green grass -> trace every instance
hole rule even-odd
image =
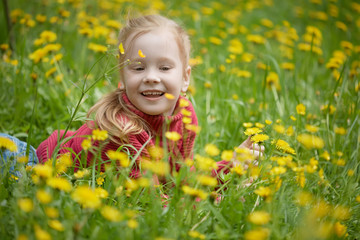
[[[259,168],[251,167],[243,177],[233,173],[221,177],[228,182],[219,188],[201,186],[195,177],[203,171],[192,172],[185,165],[177,175],[165,177],[174,188],[151,186],[126,193],[127,169],[122,170],[116,178],[112,170],[107,171],[103,187],[110,195],[101,201],[102,207],[94,209],[84,209],[71,197],[77,186],[84,184],[96,186],[101,173],[94,171],[81,181],[74,177],[74,169],[70,167],[63,177],[71,182],[73,190],[69,192],[56,190],[42,181],[35,185],[30,172],[26,172],[23,165],[18,164],[17,168],[24,176],[17,181],[12,180],[6,166],[1,176],[0,195],[0,234],[5,239],[14,239],[23,234],[31,239],[39,237],[38,225],[55,239],[106,239],[113,238],[136,239],[154,239],[162,237],[173,239],[192,239],[189,230],[195,230],[207,239],[251,239],[247,234],[262,227],[268,234],[264,239],[359,239],[360,193],[360,174],[359,163],[360,141],[359,117],[360,31],[359,4],[351,1],[302,1],[251,1],[170,1],[162,4],[158,1],[56,1],[52,0],[31,2],[16,0],[9,2],[9,12],[19,8],[23,11],[12,23],[12,31],[7,31],[4,5],[0,4],[0,44],[11,44],[13,51],[1,49],[0,72],[0,132],[8,133],[36,147],[56,129],[75,130],[84,123],[88,109],[103,95],[117,87],[119,77],[117,69],[116,44],[117,30],[106,26],[106,19],[112,19],[124,23],[126,16],[156,12],[179,21],[189,32],[192,44],[192,58],[201,58],[201,63],[192,67],[192,90],[188,95],[194,106],[202,129],[196,140],[194,153],[206,156],[205,145],[213,142],[221,151],[233,149],[246,139],[244,122],[265,124],[264,132],[271,138],[264,143],[266,148],[265,157],[259,162]],[[41,46],[34,46],[34,42],[44,30],[55,32],[62,49],[48,55],[49,61],[34,62],[28,56]],[[279,139],[284,140],[297,152],[292,157],[293,165],[287,165],[285,173],[272,173],[279,165],[272,157],[290,155],[276,148],[272,142]],[[79,34],[81,11],[87,12],[90,30],[100,25],[113,32],[108,36],[90,37]],[[198,202],[181,190],[185,179],[188,185],[209,193],[217,190],[224,198],[219,204],[210,197]],[[320,137],[324,142],[324,147],[308,149],[296,139],[300,134],[307,133],[306,125],[318,126],[318,131],[310,134]],[[50,218],[44,213],[48,205],[60,210],[58,218],[65,231],[57,231],[49,225]],[[250,212],[262,210],[270,214],[270,222],[259,227],[247,219]],[[110,222],[103,217],[101,210],[104,205],[114,206],[124,216],[117,222]],[[309,26],[321,33],[320,45],[316,44],[317,37],[312,36],[308,42],[310,49],[306,51],[299,49]],[[337,76],[326,66],[336,51],[341,51],[346,57],[336,70]],[[30,198],[35,206],[28,214],[20,209],[17,201],[23,198]],[[44,189],[52,195],[52,201],[47,204],[40,203],[36,196],[37,189]],[[240,40],[244,52],[232,56],[228,49],[232,39]],[[108,46],[108,53],[96,53],[87,48],[90,42]],[[273,71],[279,78],[279,91],[265,83]],[[261,35],[265,40],[264,45],[247,41],[250,34]],[[271,188],[271,195],[265,198],[254,192],[262,186]],[[170,197],[167,208],[163,207],[160,196],[163,188]],[[299,193],[310,193],[311,199],[300,205],[297,201]],[[280,133],[275,130],[274,125],[293,128],[293,134]],[[288,36],[288,56],[283,55],[284,41],[274,36]],[[21,23],[26,14],[36,22],[32,28]],[[298,114],[296,108],[299,103],[306,105],[306,115]],[[55,65],[49,62],[58,52],[64,56]],[[284,62],[294,63],[294,69],[286,70],[281,67]],[[244,53],[250,53],[255,57],[249,62],[243,61]],[[251,73],[250,77],[238,77],[239,69]],[[251,176],[255,178],[251,186],[245,187],[244,181]],[[35,20],[37,13],[47,17],[44,23]],[[267,27],[262,24],[261,19],[269,19],[274,25]],[[298,180],[302,170],[306,181],[302,187]],[[134,228],[127,226],[131,219],[136,219],[138,226]],[[220,46],[211,42],[211,37],[222,39]],[[339,225],[346,226],[346,236],[340,234]],[[352,50],[344,48],[344,41],[353,44]],[[337,108],[334,112],[324,109],[325,104]],[[46,72],[56,66],[55,73],[47,77]],[[346,130],[344,134],[334,132],[340,126]],[[330,161],[321,156],[326,150],[330,155]],[[260,69],[258,63],[267,64],[268,70]],[[60,16],[62,10],[68,11],[69,17]],[[60,18],[52,24],[49,19],[55,16]],[[322,50],[322,54],[311,51],[317,47]],[[61,82],[56,81],[56,76],[63,75]],[[123,186],[122,192],[116,194],[116,189]],[[212,158],[217,161],[222,159],[219,155]],[[339,28],[340,22],[345,25],[346,29]],[[151,180],[151,172],[144,176]],[[106,44],[110,38],[115,44]],[[264,120],[271,120],[272,124],[266,124]],[[258,178],[253,175],[259,169]],[[320,19],[326,13],[327,19]]]

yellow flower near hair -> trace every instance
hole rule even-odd
[[[28,163],[28,157],[26,156],[21,156],[17,158],[17,162],[25,164],[26,163]]]
[[[17,146],[13,141],[8,138],[4,137],[0,137],[0,148],[4,148],[7,149],[12,152],[16,152],[17,150]]]
[[[101,203],[100,199],[93,189],[87,186],[78,186],[71,195],[72,199],[78,203],[84,208],[96,209],[97,208],[101,205]]]
[[[138,53],[138,54],[141,58],[145,58],[146,56],[139,48]]]
[[[107,139],[108,137],[108,132],[105,130],[96,129],[92,131],[92,139],[100,141],[103,141]]]
[[[115,207],[109,206],[104,206],[101,210],[100,212],[103,217],[109,221],[113,222],[117,222],[121,221],[123,217],[119,210],[118,211]]]
[[[33,169],[34,173],[39,177],[46,179],[52,177],[53,173],[53,167],[47,164],[38,164],[33,167]]]
[[[92,146],[91,141],[90,139],[84,139],[81,144],[82,149],[84,149],[86,151]]]
[[[243,166],[241,166],[240,164],[238,165],[237,166],[232,168],[231,171],[232,172],[234,172],[240,176],[244,175],[246,172],[246,170],[244,170]]]
[[[165,134],[166,138],[167,138],[172,141],[176,142],[177,141],[181,138],[181,135],[177,132],[173,131],[171,132],[166,132]]]
[[[25,212],[31,212],[33,210],[34,206],[33,201],[29,198],[22,198],[18,200],[17,203],[20,209]]]
[[[119,44],[119,48],[120,54],[124,55],[123,54],[125,53],[123,45],[123,43],[121,43]]]
[[[188,107],[190,103],[189,102],[189,101],[182,98],[181,98],[179,102],[179,106],[182,107]]]
[[[252,223],[258,225],[262,225],[267,224],[270,220],[270,214],[268,212],[262,211],[255,211],[251,213],[250,213],[248,217],[248,220]]]
[[[201,127],[193,124],[188,124],[184,127],[188,130],[194,132],[197,134],[201,131]]]
[[[221,159],[224,160],[228,161],[232,160],[232,159],[234,156],[234,152],[231,150],[224,150],[221,155]]]

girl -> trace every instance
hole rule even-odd
[[[192,157],[192,153],[198,121],[192,103],[180,94],[185,94],[189,85],[191,69],[188,64],[190,52],[190,40],[183,28],[173,21],[159,15],[150,15],[129,20],[124,28],[120,31],[119,40],[125,50],[120,56],[120,62],[130,61],[120,72],[121,87],[103,98],[90,109],[88,116],[95,112],[95,121],[91,121],[85,124],[75,132],[67,132],[65,137],[63,131],[55,132],[46,140],[40,144],[36,152],[40,162],[45,162],[52,156],[59,139],[71,137],[66,143],[62,144],[58,154],[68,153],[70,148],[77,154],[83,150],[82,143],[96,128],[108,131],[110,141],[102,148],[101,157],[103,161],[109,160],[107,154],[108,150],[116,150],[124,144],[129,144],[137,149],[128,148],[133,157],[137,151],[141,151],[140,157],[136,160],[129,177],[137,178],[141,176],[140,169],[141,159],[150,158],[152,150],[159,146],[167,149],[169,153],[169,160],[170,168],[178,171],[181,165],[175,162]],[[231,163],[221,160],[217,172],[227,170]],[[171,140],[166,140],[167,144],[163,146],[165,133],[174,136]],[[87,165],[91,164],[93,156],[90,151],[87,156]],[[249,139],[240,146],[253,148]],[[257,148],[256,155],[261,149]],[[98,142],[92,144],[98,146]],[[80,161],[76,161],[77,166]]]

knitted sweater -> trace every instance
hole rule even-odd
[[[179,104],[180,98],[189,102],[188,106],[184,108],[191,113],[191,124],[198,125],[198,121],[192,104],[186,98],[180,97],[175,108],[174,115],[170,116],[156,115],[148,115],[138,110],[130,101],[125,93],[121,96],[125,102],[134,113],[146,121],[146,122],[156,135],[152,136],[144,130],[141,133],[128,136],[128,143],[137,149],[127,148],[133,156],[139,151],[147,141],[151,138],[146,147],[143,148],[139,158],[135,162],[129,177],[137,178],[141,176],[139,165],[141,157],[149,158],[150,156],[148,149],[153,146],[163,146],[163,134],[167,131],[180,133],[181,137],[178,141],[174,142],[167,140],[167,148],[169,152],[169,163],[172,170],[174,166],[177,172],[180,168],[180,164],[175,162],[181,161],[187,158],[192,158],[194,142],[196,135],[195,131],[187,130],[183,121],[183,116]],[[77,155],[83,150],[81,146],[82,141],[92,134],[94,123],[91,121],[83,125],[76,131],[68,131],[63,139],[69,138],[59,149],[58,154],[68,153],[70,148],[75,154],[72,155],[73,159],[77,159],[75,153]],[[52,132],[49,138],[42,142],[39,146],[36,151],[40,163],[44,163],[52,156],[55,149],[58,144],[58,140],[62,138],[65,131],[61,130]],[[106,161],[109,159],[105,153],[109,150],[116,150],[121,146],[117,143],[110,141],[102,148],[101,157],[102,161]],[[222,170],[227,170],[228,162],[221,161],[216,172],[213,170],[213,175]],[[92,165],[93,156],[89,151],[87,158],[87,167]],[[76,160],[74,165],[79,166],[79,160]],[[101,164],[101,170],[104,171],[104,164]],[[93,144],[98,147],[98,141]],[[120,117],[123,121],[124,117]]]

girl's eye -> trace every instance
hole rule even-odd
[[[144,69],[144,67],[142,67],[138,66],[133,69],[136,71],[143,71]]]
[[[167,66],[164,66],[160,67],[160,70],[165,71],[171,70],[169,69],[171,68]]]

